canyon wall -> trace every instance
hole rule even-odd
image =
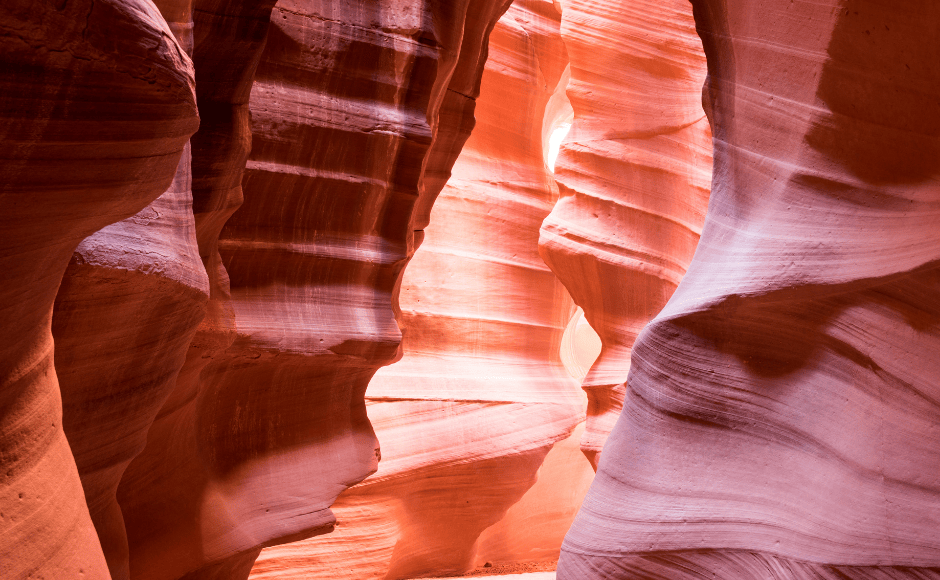
[[[6,4],[0,11],[4,136],[8,148],[0,166],[8,210],[3,218],[8,300],[2,323],[14,340],[4,351],[4,489],[2,577],[245,578],[260,547],[329,531],[334,519],[328,508],[338,493],[375,470],[378,451],[361,396],[374,370],[397,357],[399,334],[394,318],[400,274],[417,244],[431,206],[469,132],[489,34],[506,2],[348,4],[281,2],[270,42],[262,59],[273,2],[187,1]],[[242,173],[254,140],[254,153],[244,180],[247,203],[228,227],[225,222],[242,203]],[[52,365],[53,332],[64,407]],[[204,123],[189,148],[186,141],[197,127],[196,100]]]
[[[52,313],[55,296],[74,250],[83,239],[104,226],[135,214],[169,188],[188,138],[197,128],[193,65],[152,3],[142,0],[109,0],[62,2],[13,1],[0,5],[0,206],[0,269],[4,277],[0,324],[5,341],[0,348],[0,533],[0,575],[4,578],[108,578],[108,570],[84,498],[78,471],[63,429],[62,405],[53,357]]]
[[[708,57],[709,73],[703,100],[714,131],[715,169],[709,210],[696,256],[668,305],[641,334],[634,348],[625,406],[601,457],[597,477],[565,542],[558,578],[940,578],[940,444],[939,300],[940,136],[940,4],[926,0],[887,3],[871,0],[811,2],[694,0],[695,18]]]
[[[120,492],[132,542],[132,577],[232,578],[246,576],[261,547],[332,531],[334,517],[329,507],[340,492],[374,470],[379,451],[361,396],[375,368],[394,360],[400,335],[392,313],[398,279],[414,247],[415,202],[432,203],[472,125],[472,99],[481,73],[486,35],[505,6],[486,1],[446,7],[432,3],[391,6],[363,3],[343,8],[329,4],[280,2],[272,16],[272,24],[250,95],[252,146],[243,182],[244,203],[215,240],[207,235],[207,268],[219,250],[221,286],[202,339],[198,336],[175,389],[150,433],[147,449],[131,466]],[[206,210],[224,209],[240,201],[210,164],[205,170]],[[211,87],[213,100],[242,105],[248,91],[227,97],[224,86]],[[207,216],[206,223],[218,233],[222,220]]]
[[[63,426],[78,468],[88,508],[113,580],[129,579],[129,554],[124,519],[115,494],[128,463],[144,448],[150,426],[174,384],[195,331],[204,316],[209,290],[206,272],[199,257],[192,206],[192,156],[188,143],[169,189],[136,215],[104,228],[83,240],[75,250],[58,292],[54,308],[52,330],[55,343],[56,365],[63,402]],[[192,57],[193,27],[190,6],[162,2],[158,7],[182,48]]]
[[[601,339],[603,351],[581,384],[588,395],[587,427],[580,446],[594,467],[606,439],[622,408],[633,343],[640,330],[666,303],[680,281],[696,249],[708,199],[711,161],[710,132],[701,104],[701,88],[705,75],[705,59],[687,0],[566,0],[563,4],[561,31],[570,57],[570,80],[566,90],[573,112],[573,123],[556,161],[555,174],[561,197],[542,226],[540,244],[542,257],[563,282]]]
[[[574,450],[575,437],[598,474],[562,548],[558,578],[933,578],[940,579],[940,363],[940,228],[940,6],[933,0],[692,0],[518,0],[491,34],[509,0],[74,0],[4,0],[0,13],[0,333],[0,578],[218,580],[285,578],[401,578],[466,571],[485,562],[551,561],[592,473]],[[587,374],[588,422],[573,369],[587,364],[570,337],[581,333],[573,302],[599,332],[603,352]],[[551,177],[543,156],[550,133],[570,117],[573,123]]]
[[[129,532],[132,578],[245,578],[262,547],[332,532],[335,519],[329,508],[338,494],[376,469],[379,450],[361,397],[374,370],[396,358],[400,334],[393,314],[398,282],[413,249],[422,217],[415,204],[432,203],[471,127],[473,98],[479,83],[487,34],[506,4],[477,1],[445,6],[431,2],[391,6],[365,2],[346,5],[281,1],[272,11],[264,51],[260,52],[267,12],[223,4],[211,15],[197,8],[195,57],[198,89],[202,61],[207,63],[206,99],[199,102],[218,126],[204,138],[195,136],[193,182],[199,246],[213,285],[208,316],[197,334],[174,389],[150,429],[146,449],[131,463],[117,493]],[[218,42],[229,40],[257,70],[253,78],[226,64]],[[221,77],[207,65],[221,63]],[[213,146],[226,156],[212,159]],[[195,166],[200,150],[205,162]],[[251,136],[250,156],[244,137]]]
[[[453,175],[434,206],[424,242],[409,265],[401,284],[400,313],[403,360],[376,373],[366,392],[367,410],[383,449],[377,474],[341,495],[334,506],[339,526],[330,536],[267,549],[257,561],[251,579],[398,579],[430,574],[463,573],[488,559],[552,561],[590,479],[590,468],[556,461],[550,462],[549,485],[529,505],[536,513],[511,515],[515,525],[527,520],[527,527],[481,538],[533,485],[546,455],[556,442],[567,439],[583,417],[583,397],[560,360],[561,337],[574,308],[563,287],[538,257],[538,229],[557,195],[544,161],[542,116],[567,64],[559,31],[560,17],[551,1],[525,0],[514,2],[493,31],[476,110],[476,127],[453,168]],[[563,481],[575,489],[555,489]]]

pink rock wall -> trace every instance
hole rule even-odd
[[[400,335],[392,313],[397,281],[413,247],[415,200],[436,196],[432,181],[449,172],[449,151],[459,148],[469,131],[472,99],[482,66],[480,46],[502,7],[490,2],[466,3],[454,14],[433,3],[388,7],[365,3],[347,6],[282,2],[273,12],[264,53],[259,54],[267,15],[257,8],[222,4],[209,14],[197,8],[195,61],[222,68],[198,90],[206,118],[215,122],[207,136],[194,138],[194,191],[197,235],[212,287],[209,314],[197,334],[176,386],[151,428],[146,450],[132,463],[118,491],[131,545],[131,575],[135,578],[244,578],[262,547],[330,532],[335,518],[329,508],[339,493],[375,470],[379,450],[361,396],[375,369],[396,357]],[[216,44],[225,41],[243,53],[242,62],[257,63],[256,75],[242,73]],[[230,174],[248,155],[246,102],[251,110],[252,147],[241,189]],[[458,99],[445,98],[450,86],[460,90]],[[240,203],[243,188],[244,203],[226,224],[225,219]]]
[[[622,407],[632,346],[639,331],[665,304],[680,281],[696,248],[707,203],[711,161],[708,123],[699,103],[706,62],[687,1],[572,0],[563,2],[561,31],[570,57],[570,81],[566,87],[575,118],[556,161],[555,176],[562,196],[542,226],[540,244],[542,257],[563,282],[603,342],[602,352],[582,383],[589,399],[587,427],[580,445],[593,466]]]
[[[187,144],[170,188],[136,215],[102,229],[82,241],[74,253],[56,297],[52,329],[55,342],[56,366],[63,402],[63,426],[78,468],[85,498],[113,580],[129,579],[129,553],[123,515],[115,494],[129,462],[143,450],[151,424],[172,389],[196,329],[204,315],[209,292],[208,281],[198,251],[192,207],[192,158]],[[158,6],[181,47],[192,55],[193,31],[190,7],[165,2]]]
[[[940,446],[937,442],[938,408],[938,244],[940,116],[939,5],[924,0],[891,4],[860,0],[807,3],[780,1],[725,2],[698,0],[692,4],[710,65],[704,100],[715,135],[715,173],[708,215],[695,259],[669,304],[643,332],[635,345],[624,410],[606,445],[594,485],[565,541],[558,578],[940,578]]]
[[[56,298],[53,320],[57,370],[63,401],[64,428],[81,477],[85,497],[114,580],[129,578],[128,551],[123,516],[115,494],[128,463],[144,448],[150,426],[172,388],[197,326],[204,315],[209,286],[198,254],[191,205],[189,152],[187,148],[172,186],[154,202],[133,217],[107,227],[87,238],[76,248]]]
[[[563,477],[578,488],[553,493],[540,490],[529,519],[513,516],[515,525],[525,521],[528,527],[481,538],[534,484],[542,461],[555,443],[566,438],[583,418],[583,400],[575,380],[565,372],[560,356],[562,334],[573,309],[566,292],[537,255],[539,226],[557,196],[543,156],[542,116],[566,65],[559,15],[550,1],[515,1],[493,30],[476,111],[476,127],[453,168],[453,175],[434,206],[425,239],[404,275],[400,295],[403,360],[378,371],[366,392],[367,410],[383,448],[378,473],[343,494],[334,506],[339,525],[331,536],[264,550],[250,578],[399,579],[429,574],[462,573],[487,560],[553,560],[591,475],[587,465],[551,465],[550,479]]]
[[[205,316],[195,330],[175,382],[149,429],[147,446],[127,469],[117,493],[129,536],[131,578],[236,578],[250,567],[254,552],[232,550],[222,555],[212,549],[222,531],[213,524],[226,508],[207,500],[209,484],[202,456],[208,449],[194,440],[194,429],[201,421],[194,405],[203,389],[199,373],[215,356],[219,356],[234,340],[236,323],[228,298],[228,278],[218,252],[218,238],[221,227],[242,202],[241,178],[250,147],[249,95],[266,36],[273,2],[199,1],[193,7],[194,62],[197,70],[197,95],[202,122],[200,130],[192,139],[193,160],[192,173],[193,209],[196,241],[202,265],[208,277],[209,295]]]
[[[5,338],[0,348],[0,445],[0,578],[108,578],[108,571],[84,498],[75,463],[63,430],[62,406],[53,358],[52,314],[55,295],[72,253],[81,240],[106,225],[135,214],[169,187],[186,142],[197,126],[192,64],[159,14],[150,2],[131,0],[99,0],[95,2],[5,2],[0,8],[0,159],[0,269],[4,277],[0,330]]]
[[[158,7],[101,3],[88,7],[90,46],[64,35],[65,50],[112,65],[116,58],[93,36],[109,26],[142,44],[114,44],[129,61],[125,71],[155,86],[151,94],[94,69],[71,86],[69,59],[47,63],[28,53],[80,17],[14,6],[0,16],[11,36],[8,119],[26,111],[57,131],[47,152],[35,126],[13,125],[11,137],[24,143],[4,165],[4,186],[17,193],[30,190],[29,171],[54,158],[100,166],[99,157],[138,155],[142,160],[114,165],[137,180],[93,170],[66,184],[32,179],[46,188],[90,187],[87,223],[76,210],[42,226],[63,229],[71,241],[57,249],[61,264],[43,257],[36,270],[48,278],[48,313],[32,322],[39,344],[52,347],[48,329],[55,289],[65,273],[55,310],[56,359],[62,375],[65,428],[84,488],[84,498],[61,427],[57,385],[47,377],[42,385],[49,410],[31,412],[44,424],[49,415],[57,469],[41,475],[46,486],[65,481],[65,499],[17,530],[22,545],[6,572],[15,579],[47,566],[52,571],[75,567],[106,578],[102,548],[113,578],[245,578],[261,546],[330,531],[334,519],[328,508],[337,494],[375,469],[377,447],[361,396],[374,369],[396,357],[399,334],[393,315],[400,274],[415,246],[414,240],[469,131],[489,32],[506,3],[319,6],[285,4],[278,9],[272,44],[261,60],[273,2],[206,1],[160,2]],[[30,66],[49,69],[49,90],[73,90],[80,106],[53,95],[49,115],[24,109],[22,94],[33,90]],[[195,128],[192,65],[184,52],[193,51],[202,128],[180,160],[183,144]],[[102,106],[92,91],[115,92],[114,122],[94,125]],[[253,137],[256,149],[245,181],[249,202],[221,235],[226,221],[242,202],[242,174]],[[114,136],[138,115],[149,115],[128,144]],[[66,513],[60,537],[39,531],[56,512]],[[253,99],[254,125],[249,116],[249,99],[258,62],[263,62]],[[35,215],[12,213],[15,233]],[[65,266],[81,238],[134,212],[138,213],[85,239]],[[335,197],[343,182],[349,194],[366,185],[365,196]],[[43,542],[64,545],[58,564]],[[59,103],[73,107],[58,130]],[[131,198],[121,187],[137,187],[140,197]],[[285,95],[295,98],[293,108],[281,107]],[[20,29],[33,32],[23,49]],[[28,481],[42,500],[52,496]],[[154,63],[137,54],[151,49]],[[310,51],[329,57],[310,60]],[[141,76],[138,65],[154,69]]]

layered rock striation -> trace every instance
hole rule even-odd
[[[595,483],[565,541],[558,578],[940,578],[940,446],[937,442],[940,372],[935,354],[940,340],[938,301],[940,130],[939,5],[926,1],[738,2],[695,0],[695,19],[708,56],[709,76],[703,99],[714,131],[715,170],[710,207],[696,257],[669,304],[642,333],[634,349],[625,406],[605,448]]]
[[[570,59],[570,80],[565,89],[573,111],[573,124],[562,145],[554,170],[561,197],[541,228],[540,253],[566,287],[602,340],[602,352],[581,384],[589,397],[587,427],[580,445],[593,466],[622,407],[632,346],[639,331],[666,303],[680,281],[696,249],[708,199],[711,160],[710,131],[700,103],[706,63],[687,1],[570,0],[563,3],[561,30]]]
[[[268,15],[271,6],[224,3],[195,8],[195,56],[201,110],[208,127],[193,139],[193,188],[196,235],[211,289],[207,318],[198,329],[174,389],[150,429],[145,451],[130,464],[117,493],[127,523],[133,578],[245,578],[261,548],[332,531],[335,519],[329,508],[338,494],[375,470],[379,452],[362,396],[374,370],[396,358],[400,336],[393,310],[400,275],[415,245],[416,203],[432,203],[472,125],[472,106],[482,67],[486,36],[505,5],[492,2],[380,4],[362,1],[348,5],[283,1]]]
[[[251,144],[249,96],[265,42],[274,1],[200,0],[193,5],[191,22],[201,127],[192,140],[192,209],[196,247],[210,295],[200,323],[194,328],[171,388],[149,428],[146,447],[126,470],[118,490],[118,498],[124,517],[130,549],[131,578],[236,578],[250,567],[252,556],[213,551],[213,544],[222,531],[212,525],[227,508],[206,499],[208,486],[203,456],[212,450],[195,439],[200,419],[194,405],[203,389],[200,374],[205,366],[234,342],[236,323],[229,300],[228,278],[218,250],[218,236],[225,222],[242,203],[242,175]]]
[[[250,578],[399,579],[435,573],[463,573],[486,560],[554,559],[590,476],[590,468],[551,463],[548,478],[576,485],[574,490],[545,491],[529,505],[536,513],[512,515],[516,524],[527,520],[527,527],[481,538],[535,483],[538,471],[553,444],[568,437],[583,418],[583,397],[560,359],[562,333],[574,309],[564,289],[538,256],[539,223],[548,215],[556,195],[543,155],[542,116],[566,65],[559,15],[550,1],[515,1],[493,30],[476,110],[476,127],[453,168],[453,175],[435,204],[425,238],[403,277],[400,301],[403,359],[377,373],[366,391],[367,411],[383,448],[378,473],[341,495],[334,507],[339,523],[331,536],[265,550]]]
[[[0,268],[4,276],[0,328],[5,338],[0,350],[0,465],[0,575],[4,578],[108,578],[108,569],[84,499],[78,471],[63,429],[62,405],[53,357],[52,315],[54,299],[73,252],[84,237],[107,225],[135,214],[169,188],[187,141],[198,125],[192,63],[153,4],[136,0],[99,0],[71,2],[5,2],[0,9],[0,164]]]
[[[209,290],[207,274],[199,257],[192,206],[192,156],[188,143],[169,189],[136,215],[104,228],[86,238],[75,250],[57,295],[53,314],[56,366],[63,402],[63,426],[78,468],[88,507],[113,580],[129,579],[129,552],[123,515],[115,494],[129,462],[143,450],[151,424],[172,389],[194,334],[205,313]],[[160,2],[158,7],[181,47],[192,56],[193,24],[189,3]]]
[[[6,352],[8,416],[3,418],[7,503],[0,503],[10,531],[2,577],[41,575],[151,579],[245,578],[261,547],[329,531],[334,523],[329,506],[340,492],[374,471],[379,452],[361,397],[374,370],[396,358],[400,336],[394,317],[401,273],[422,235],[429,211],[471,129],[488,33],[506,6],[506,2],[303,3],[281,2],[263,58],[274,1],[168,1],[148,2],[6,5],[0,13],[5,143],[14,145],[3,159],[5,261],[11,280],[5,327],[25,340]],[[63,417],[52,362],[52,327],[65,407]],[[197,123],[196,99],[204,124],[186,148]],[[20,203],[27,193],[42,204]]]

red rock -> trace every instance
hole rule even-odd
[[[198,331],[176,386],[151,427],[145,451],[132,462],[117,493],[127,523],[132,578],[245,578],[260,548],[331,531],[335,520],[329,508],[339,493],[375,470],[378,450],[361,396],[374,371],[397,356],[399,333],[392,311],[397,281],[413,247],[413,208],[418,195],[435,197],[435,176],[446,174],[469,129],[473,96],[482,64],[480,46],[503,6],[490,2],[464,4],[456,15],[433,3],[404,5],[391,12],[370,3],[345,6],[286,2],[274,11],[264,54],[260,56],[268,7],[220,3],[196,8],[194,57],[199,83],[200,109],[207,124],[193,140],[193,188],[197,238],[212,290],[207,317]],[[246,155],[247,101],[253,77],[250,101],[253,145],[243,180],[245,202],[224,227],[225,219],[240,203],[239,174]]]
[[[589,400],[587,426],[581,447],[593,466],[622,407],[632,345],[641,328],[659,312],[679,283],[696,247],[707,204],[711,161],[708,125],[699,100],[705,72],[704,56],[687,1],[570,0],[563,3],[562,33],[570,56],[571,78],[566,90],[574,113],[573,124],[561,148],[554,173],[562,196],[542,226],[541,254],[562,281],[601,338],[603,351],[582,383]],[[563,103],[556,103],[557,117],[563,117]]]
[[[187,149],[173,186],[152,204],[133,217],[103,229],[83,241],[75,252],[57,296],[53,320],[57,368],[63,400],[64,428],[77,464],[89,508],[114,579],[129,578],[127,541],[121,511],[116,498],[117,487],[128,464],[144,447],[151,424],[173,387],[196,328],[204,316],[209,284],[198,254],[191,205],[189,153]]]
[[[709,64],[705,103],[715,135],[715,173],[709,210],[696,256],[670,303],[642,333],[634,349],[626,405],[601,458],[596,481],[566,539],[557,578],[940,578],[940,447],[937,443],[938,364],[938,208],[937,165],[940,136],[939,4],[927,1],[891,3],[857,0],[808,3],[693,1]]]
[[[56,292],[74,249],[83,238],[106,225],[135,214],[168,188],[188,137],[197,127],[192,65],[151,3],[141,1],[13,2],[0,5],[0,173],[0,269],[4,276],[0,329],[6,338],[0,349],[0,543],[0,578],[106,578],[109,574],[88,513],[74,461],[62,428],[62,412],[57,377],[53,368],[52,311]]]
[[[367,410],[383,449],[377,474],[341,495],[334,507],[339,523],[332,535],[264,550],[252,573],[251,579],[321,579],[410,578],[426,574],[463,573],[488,560],[553,560],[591,476],[588,466],[552,463],[537,477],[550,483],[526,504],[534,513],[506,513],[534,484],[543,459],[556,442],[566,439],[583,417],[583,397],[560,359],[562,333],[573,309],[569,297],[538,255],[538,231],[557,196],[543,156],[542,114],[564,71],[566,57],[559,32],[560,18],[552,3],[532,0],[515,3],[500,20],[492,34],[476,110],[476,127],[454,166],[453,176],[434,205],[425,239],[405,272],[400,293],[403,360],[378,371],[366,392]],[[506,517],[528,527],[483,532]],[[577,487],[553,492],[563,480]]]
[[[226,553],[227,558],[207,550],[207,546],[220,532],[204,522],[218,516],[206,496],[209,479],[201,454],[212,454],[212,448],[196,440],[198,416],[196,404],[204,389],[199,376],[204,367],[234,342],[235,322],[229,299],[228,277],[218,251],[218,233],[242,201],[241,179],[250,146],[249,93],[264,44],[273,2],[198,1],[193,10],[194,61],[197,73],[197,94],[202,122],[199,132],[192,138],[192,186],[196,241],[211,293],[204,318],[197,328],[173,388],[150,427],[145,451],[132,462],[122,480],[117,494],[124,516],[130,549],[131,578],[177,579],[187,574],[192,578],[237,578],[239,573],[246,574],[257,550],[247,550],[245,554]],[[224,518],[225,506],[218,506]]]
[[[170,188],[146,208],[127,219],[102,229],[84,240],[76,249],[58,292],[53,317],[56,367],[63,399],[63,426],[78,468],[85,496],[113,580],[129,579],[129,554],[123,516],[115,494],[128,463],[143,450],[151,424],[174,386],[194,334],[205,313],[209,290],[205,268],[200,260],[192,208],[192,157],[187,145]],[[188,6],[159,6],[178,42],[191,54],[193,26]]]

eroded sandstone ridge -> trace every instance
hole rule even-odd
[[[331,530],[333,517],[328,508],[337,494],[375,469],[378,451],[361,395],[374,370],[397,356],[399,334],[393,315],[400,276],[470,128],[489,32],[508,3],[494,1],[381,3],[281,2],[263,59],[273,1],[214,0],[142,2],[6,3],[0,11],[3,102],[4,273],[10,281],[2,323],[12,340],[4,348],[3,432],[2,577],[109,577],[143,579],[244,578],[261,547]],[[51,308],[61,281],[53,324],[65,406],[62,414],[52,361]],[[236,220],[222,229],[243,200],[242,174],[253,140],[255,149],[244,181],[247,202]],[[197,127],[196,100],[204,123],[184,153],[187,140]]]
[[[200,82],[201,58],[211,63],[228,57],[206,37],[206,52],[200,51],[200,15],[212,33],[241,32],[246,62],[258,62],[254,81],[231,64],[220,79],[208,65],[206,96],[198,82],[201,111],[218,121],[218,131],[194,137],[193,185],[200,249],[214,284],[207,319],[200,328],[176,386],[150,430],[146,450],[131,464],[119,490],[131,547],[131,572],[133,578],[245,578],[260,548],[331,531],[335,520],[329,508],[339,493],[375,470],[379,450],[361,397],[375,369],[395,359],[400,336],[393,314],[398,282],[424,218],[416,204],[432,204],[472,126],[473,99],[481,74],[486,36],[506,4],[491,2],[383,4],[281,1],[273,11],[263,54],[251,53],[268,18],[255,7],[223,5],[213,15],[197,12],[195,64]],[[250,109],[251,150],[243,181],[220,170],[240,171],[247,154],[247,102]],[[214,146],[229,154],[216,162],[197,163],[200,150],[208,156]],[[243,189],[244,203],[226,224],[225,217],[240,203]]]
[[[580,445],[593,466],[622,407],[633,342],[642,327],[658,313],[677,287],[696,249],[707,204],[711,162],[710,131],[701,106],[701,88],[705,75],[705,59],[687,0],[566,0],[563,4],[562,34],[570,57],[570,80],[566,90],[575,117],[558,157],[554,173],[562,196],[542,226],[541,255],[563,282],[602,341],[603,351],[582,383],[589,399],[587,427]]]
[[[63,431],[61,400],[53,359],[52,314],[55,295],[73,252],[82,239],[108,224],[133,215],[168,189],[188,138],[198,128],[192,63],[155,7],[147,0],[108,0],[61,2],[11,0],[0,5],[0,269],[3,273],[0,331],[5,336],[0,351],[0,575],[4,578],[108,578],[107,567],[85,503],[74,459]]]
[[[940,300],[940,181],[940,5],[930,0],[885,3],[871,0],[809,2],[694,0],[695,18],[708,57],[709,73],[704,102],[714,131],[715,169],[710,207],[698,250],[686,276],[667,306],[642,333],[634,349],[625,408],[604,450],[595,483],[566,539],[558,578],[940,578],[940,389]]]
[[[544,0],[515,1],[493,31],[475,114],[477,125],[453,168],[453,175],[434,206],[425,239],[404,275],[401,291],[402,360],[376,373],[366,393],[369,414],[383,449],[377,474],[341,495],[334,508],[340,523],[332,535],[265,550],[252,572],[252,579],[400,579],[422,575],[465,572],[487,559],[554,559],[590,476],[587,466],[550,463],[551,472],[540,476],[577,487],[534,500],[535,513],[514,515],[514,523],[528,526],[479,540],[535,482],[537,473],[552,445],[568,437],[583,417],[583,395],[560,361],[561,338],[573,307],[563,287],[538,256],[539,223],[548,215],[556,195],[543,155],[543,114],[567,63],[559,31],[560,17],[553,4]]]

